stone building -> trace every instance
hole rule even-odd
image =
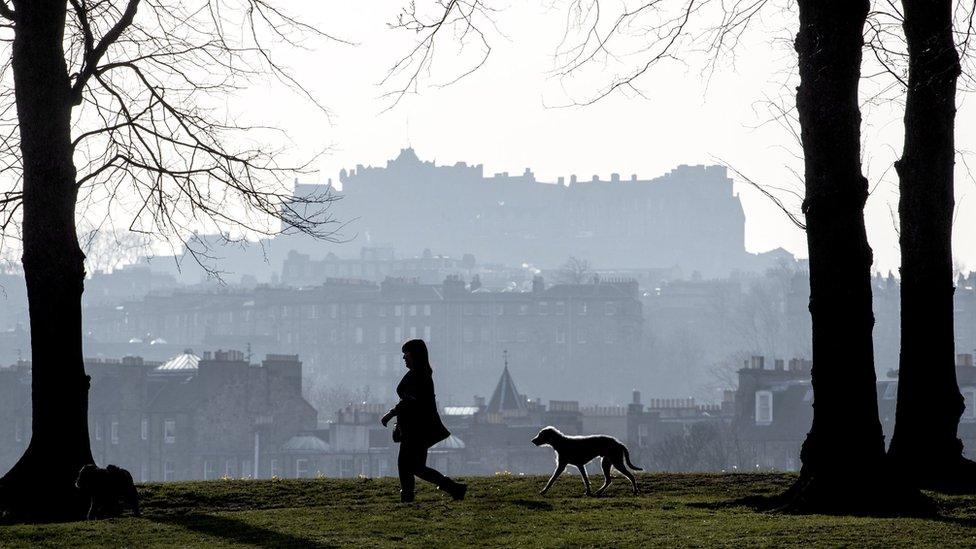
[[[739,384],[735,399],[735,434],[737,442],[748,446],[755,467],[785,470],[796,470],[800,467],[799,452],[811,424],[813,413],[813,391],[810,380],[811,363],[806,360],[794,359],[785,364],[783,360],[775,360],[771,369],[762,356],[751,358],[739,372]],[[976,371],[971,353],[957,355],[956,370],[959,387],[965,402],[965,410],[959,424],[958,434],[964,445],[966,455],[971,458],[976,457]],[[898,379],[894,378],[877,380],[878,411],[886,441],[890,441],[894,427],[897,399]]]
[[[472,388],[491,384],[503,350],[508,350],[511,363],[523,373],[523,383],[536,397],[583,398],[604,402],[648,382],[641,336],[643,318],[636,283],[628,280],[606,280],[592,283],[548,286],[538,277],[529,292],[490,291],[451,275],[438,285],[392,279],[379,284],[358,280],[334,279],[310,288],[259,287],[254,289],[173,292],[88,312],[85,326],[94,341],[92,348],[136,338],[165,340],[170,346],[250,348],[256,353],[295,353],[303,357],[308,371],[331,383],[355,387],[368,386],[378,400],[389,400],[401,371],[399,345],[408,338],[422,338],[429,343],[439,394],[444,404],[466,400]],[[611,375],[591,376],[595,364],[609,365]],[[577,381],[584,376],[593,378],[585,386]]]
[[[129,469],[136,481],[163,481],[235,477],[267,478],[273,475],[275,461],[282,459],[285,443],[292,437],[316,429],[318,413],[302,397],[301,363],[295,355],[269,355],[259,364],[250,364],[240,351],[218,351],[199,358],[188,351],[164,363],[145,361],[139,357],[127,357],[121,360],[86,360],[86,369],[91,376],[89,428],[93,457],[100,466],[110,463]],[[0,468],[10,467],[29,441],[30,418],[29,395],[29,362],[22,362],[15,368],[0,369],[0,391],[4,391],[0,412],[0,424],[11,426],[13,433],[5,433],[0,454]]]

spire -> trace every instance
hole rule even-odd
[[[503,351],[504,365],[503,371],[486,410],[489,413],[498,413],[525,412],[527,409],[525,398],[518,392],[510,373],[508,366],[508,355],[507,350]]]

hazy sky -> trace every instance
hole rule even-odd
[[[447,60],[424,76],[419,95],[410,95],[390,111],[380,83],[390,65],[412,45],[413,36],[386,27],[396,16],[398,3],[327,2],[293,8],[331,32],[357,45],[320,44],[305,54],[289,56],[289,63],[333,114],[331,121],[315,114],[298,100],[281,101],[273,91],[255,89],[249,97],[255,112],[282,125],[302,151],[333,147],[317,164],[319,181],[337,177],[340,168],[383,163],[409,144],[422,158],[448,164],[460,161],[485,164],[486,173],[532,169],[541,180],[554,181],[559,175],[606,176],[613,172],[652,178],[680,164],[714,163],[722,159],[761,184],[801,192],[802,163],[794,137],[779,125],[771,122],[764,101],[770,98],[791,107],[795,57],[790,46],[792,15],[778,22],[775,16],[763,22],[767,31],[756,31],[738,48],[734,61],[723,58],[722,67],[706,79],[699,59],[665,65],[637,82],[646,98],[616,94],[588,107],[554,108],[572,98],[583,101],[610,78],[610,72],[592,68],[575,81],[569,94],[552,75],[554,52],[566,26],[562,4],[547,7],[541,2],[498,4],[497,29],[487,29],[492,51],[487,63],[471,76],[447,87],[434,86],[455,76],[454,51],[442,51]],[[901,148],[900,109],[896,104],[865,107],[865,170],[873,189],[867,212],[869,235],[879,270],[897,269],[899,259],[893,213],[897,212],[897,185],[891,165]],[[801,257],[806,255],[804,235],[773,205],[750,185],[736,180],[736,191],[740,194],[747,217],[746,245],[753,253],[781,246]],[[962,169],[957,182],[957,202],[955,250],[958,262],[976,268],[973,182]],[[972,149],[974,113],[962,96],[956,141],[960,150]],[[786,192],[777,193],[798,213],[800,201]]]

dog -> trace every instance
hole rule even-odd
[[[630,462],[629,452],[625,445],[615,438],[607,435],[577,436],[565,435],[554,427],[549,426],[542,429],[531,442],[537,446],[549,445],[555,450],[557,463],[555,471],[540,494],[544,495],[564,470],[567,464],[575,466],[580,472],[586,489],[586,495],[593,495],[585,468],[586,464],[599,456],[604,474],[604,485],[595,493],[600,496],[612,483],[611,467],[614,467],[628,478],[632,484],[634,494],[640,493],[635,478],[628,468],[638,471],[644,470]]]
[[[114,465],[109,465],[103,469],[93,464],[88,464],[83,467],[79,473],[76,484],[83,497],[91,502],[87,516],[88,520],[94,520],[121,516],[124,505],[129,507],[135,516],[140,516],[138,497],[131,474],[126,470]]]

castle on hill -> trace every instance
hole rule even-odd
[[[708,277],[726,276],[733,270],[753,270],[757,257],[746,252],[744,244],[745,218],[741,204],[724,166],[679,166],[665,175],[652,179],[624,178],[612,173],[608,181],[595,176],[585,181],[573,176],[552,182],[539,182],[529,168],[520,176],[503,172],[486,177],[483,166],[461,162],[448,166],[422,160],[408,147],[382,167],[361,166],[340,172],[342,199],[333,207],[336,218],[353,221],[345,229],[364,245],[383,244],[406,250],[422,246],[457,256],[470,252],[483,261],[510,264],[528,263],[552,269],[571,256],[585,258],[595,265],[646,269],[679,266],[687,273],[698,271]],[[322,186],[297,184],[295,195],[305,195],[321,191]]]

